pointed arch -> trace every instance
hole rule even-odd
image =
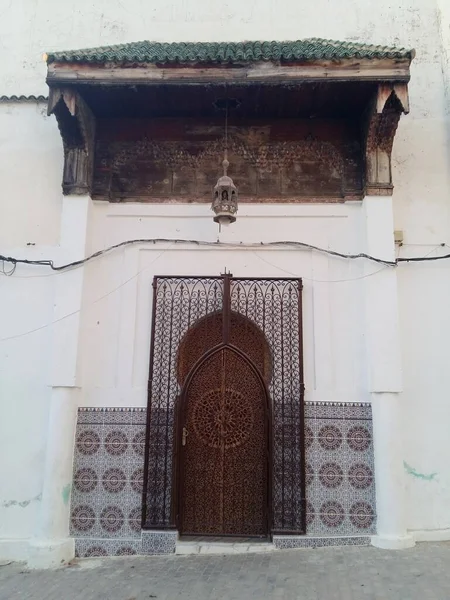
[[[223,311],[215,311],[197,320],[188,330],[180,342],[177,354],[177,378],[179,383],[182,388],[188,375],[196,363],[200,359],[210,350],[221,345],[223,340]],[[246,354],[259,370],[265,382],[269,384],[272,376],[273,360],[270,345],[263,331],[251,320],[246,316],[231,310],[229,317],[229,335],[230,345],[239,349]]]
[[[178,487],[176,513],[179,532],[187,534],[268,536],[271,527],[271,409],[268,389],[260,371],[248,356],[238,348],[228,344],[222,344],[207,352],[194,366],[187,377],[177,407],[177,471]]]

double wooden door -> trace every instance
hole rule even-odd
[[[254,367],[246,355],[229,346],[224,346],[205,357],[192,376],[184,392],[180,423],[180,505],[179,526],[182,534],[252,536],[265,536],[268,532],[268,478],[269,457],[267,399],[264,386]]]

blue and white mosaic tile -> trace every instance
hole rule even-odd
[[[346,546],[350,545],[357,546],[368,546],[371,542],[371,536],[357,536],[351,537],[329,536],[317,537],[305,535],[307,536],[273,536],[273,543],[276,548],[281,550],[285,549],[308,548],[330,547],[337,546]]]
[[[147,412],[145,408],[79,408],[75,447],[70,530],[76,541],[77,556],[94,556],[124,554],[162,554],[175,552],[177,531],[141,531],[142,493],[144,471],[145,433]],[[307,536],[273,536],[276,548],[370,543],[370,535],[375,533],[376,517],[371,405],[363,403],[305,402],[305,427]]]

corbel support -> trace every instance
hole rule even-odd
[[[392,180],[391,157],[393,142],[401,114],[409,112],[409,103],[407,83],[396,83],[394,84],[379,84],[376,95],[368,111],[365,122],[366,195],[392,195],[393,187]]]
[[[48,115],[55,114],[63,142],[64,152],[64,166],[62,188],[65,195],[73,194],[80,195],[90,194],[93,175],[93,167],[95,140],[95,118],[89,107],[77,91],[69,88],[51,88],[48,103]]]

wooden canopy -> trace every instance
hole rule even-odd
[[[47,81],[50,89],[48,113],[56,115],[63,140],[65,157],[63,191],[67,194],[90,194],[95,198],[114,201],[210,202],[210,188],[220,170],[224,115],[223,98],[233,107],[229,115],[231,163],[230,171],[239,187],[241,202],[263,202],[342,201],[361,198],[366,194],[390,195],[393,189],[390,160],[393,142],[400,115],[409,111],[407,85],[414,51],[386,47],[313,39],[294,42],[248,42],[241,44],[161,44],[148,42],[49,54]]]

